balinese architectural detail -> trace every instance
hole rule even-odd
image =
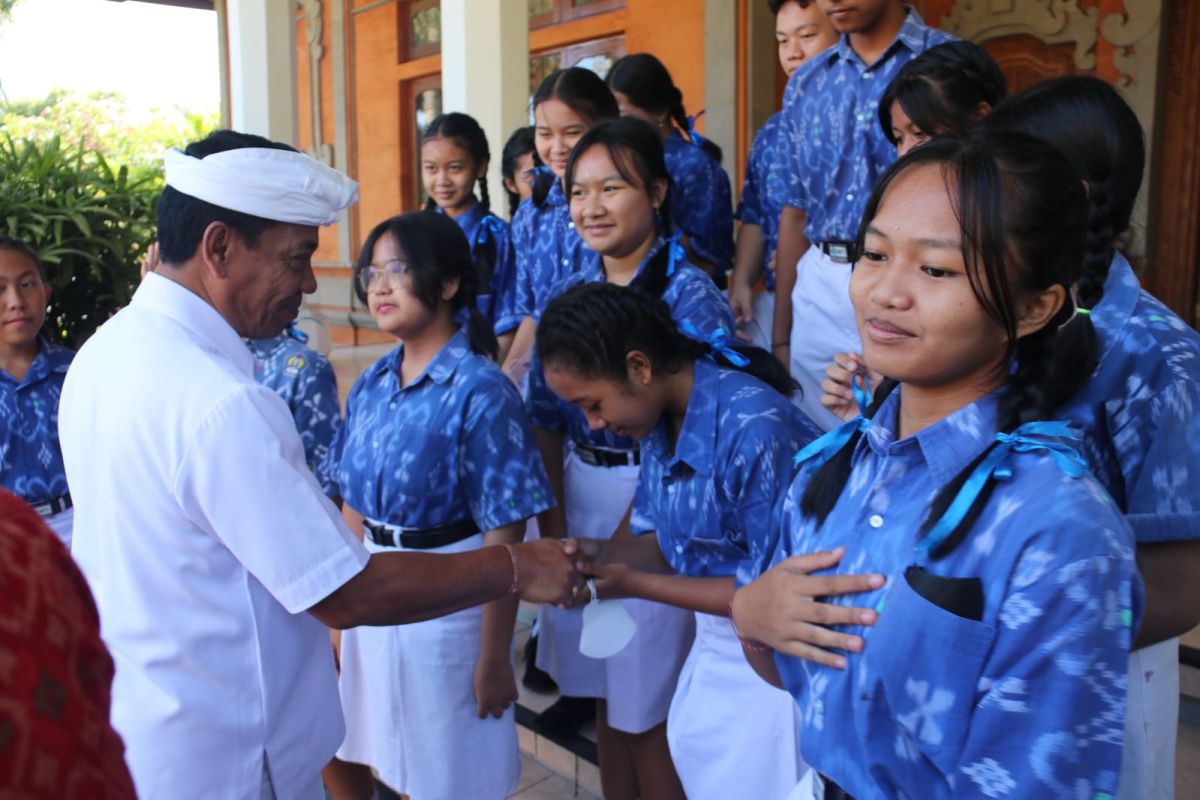
[[[333,145],[322,141],[322,112],[320,67],[324,56],[323,35],[323,0],[297,0],[297,8],[301,12],[305,30],[308,60],[311,139],[312,145],[307,149],[308,154],[328,165],[334,166],[334,154]]]
[[[978,42],[1018,34],[1032,35],[1047,44],[1074,43],[1074,65],[1083,72],[1095,68],[1096,59],[1094,50],[1097,39],[1099,8],[1081,9],[1078,0],[959,0],[943,18],[939,27],[962,38]]]

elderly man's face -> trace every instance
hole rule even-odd
[[[311,260],[318,243],[318,231],[316,227],[284,223],[270,225],[261,235],[252,249],[239,240],[238,246],[231,248],[222,314],[241,336],[254,339],[270,338],[279,334],[298,314],[303,295],[315,292],[316,286]]]

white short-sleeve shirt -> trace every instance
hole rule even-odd
[[[116,661],[112,721],[123,737],[139,797],[257,799],[262,784],[264,756],[277,797],[290,799],[310,785],[344,737],[327,631],[305,611],[361,571],[369,556],[325,497],[306,464],[302,444],[285,402],[254,380],[252,356],[232,327],[208,303],[175,282],[151,272],[138,289],[130,305],[102,326],[80,351],[66,379],[60,406],[60,438],[76,511],[73,554],[88,579],[100,610],[102,634]]]

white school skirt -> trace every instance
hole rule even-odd
[[[1132,652],[1128,664],[1125,736],[1117,800],[1170,800],[1174,797],[1175,781],[1175,752],[1178,727],[1179,691],[1178,638],[1173,638]]]
[[[358,627],[342,632],[339,690],[348,733],[336,757],[372,766],[386,785],[417,800],[488,800],[508,797],[519,783],[520,763],[512,705],[500,719],[477,719],[472,677],[481,649],[482,608],[476,607],[429,621],[389,627]],[[420,552],[447,553],[475,550],[483,545],[482,533],[453,544]],[[364,542],[370,552],[389,552],[405,549],[377,547],[369,538]]]
[[[539,640],[537,666],[550,674],[558,684],[563,695],[604,698],[607,702],[607,721],[611,728],[630,733],[641,733],[665,722],[679,673],[692,639],[692,614],[682,609],[640,599],[624,599],[612,602],[621,602],[637,624],[637,633],[624,649],[605,661],[590,658],[579,653],[582,610],[543,606],[539,613]],[[586,464],[571,449],[564,465],[564,495],[566,499],[568,535],[592,538],[611,538],[633,499],[640,470],[637,466],[599,467]]]
[[[752,303],[752,308],[754,319],[740,328],[742,334],[749,336],[752,344],[770,352],[771,348],[771,336],[773,329],[773,321],[775,301],[775,295],[774,291],[765,290],[754,295]]]
[[[804,392],[799,407],[822,428],[829,431],[843,421],[822,406],[820,384],[836,352],[861,352],[861,344],[849,295],[851,265],[834,262],[817,247],[811,246],[798,263],[796,283],[792,293],[793,316],[790,340],[791,373]]]
[[[696,613],[696,639],[685,664],[671,706],[668,721],[668,741],[672,758],[689,800],[724,800],[735,796],[759,800],[785,800],[796,787],[806,768],[800,754],[797,708],[791,695],[764,682],[745,659],[740,643],[728,618]]]

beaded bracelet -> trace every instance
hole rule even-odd
[[[731,598],[729,605],[729,619],[734,633],[741,643],[750,651],[760,653],[767,653],[772,651],[772,648],[756,640],[748,639],[744,638],[740,632],[734,619],[733,608],[733,599]]]
[[[514,547],[508,543],[502,543],[509,555],[511,560],[513,576],[509,594],[514,596],[519,594],[519,568],[518,559]]]

